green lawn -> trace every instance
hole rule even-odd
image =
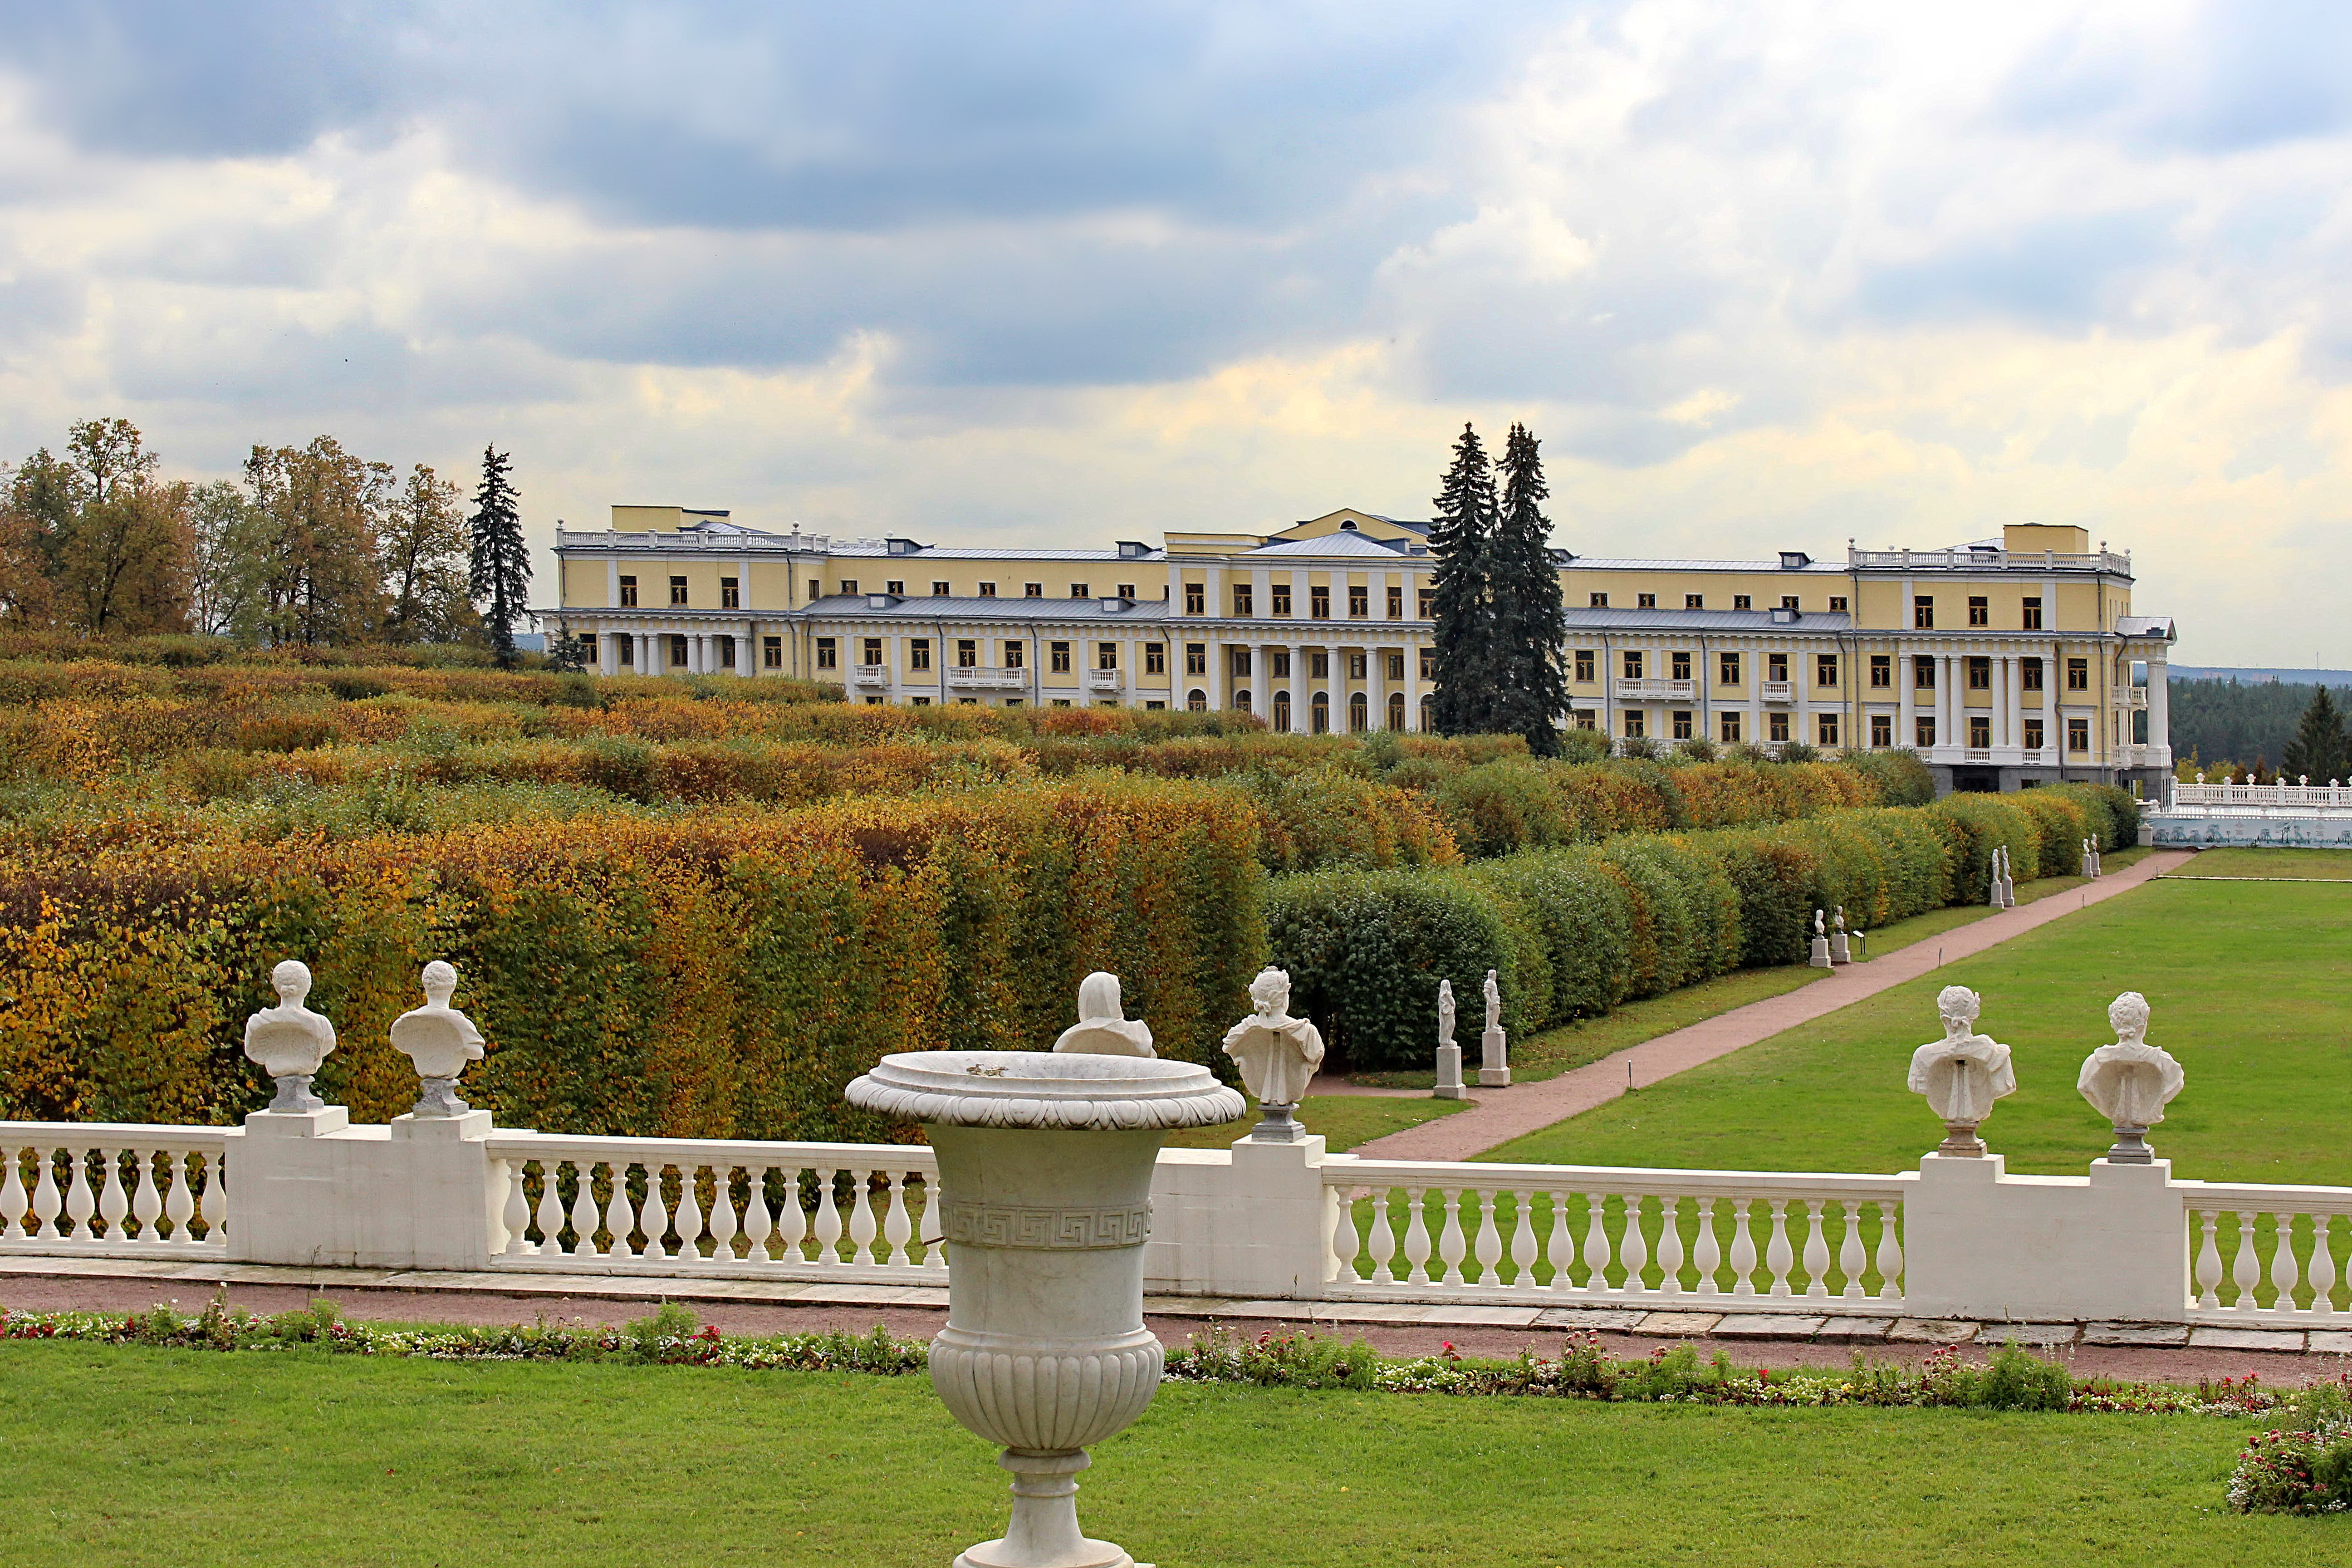
[[[2166,879],[1490,1152],[1481,1159],[1601,1164],[1864,1172],[1908,1169],[1942,1136],[1940,1126],[1904,1083],[1912,1049],[1937,1035],[1933,997],[1947,984],[1968,984],[1986,999],[1981,1028],[2013,1047],[2020,1086],[1986,1123],[1985,1137],[2015,1173],[2078,1173],[2111,1142],[2111,1132],[2074,1089],[2082,1058],[2110,1039],[2105,1006],[2121,990],[2141,990],[2155,1008],[2151,1037],[2184,1062],[2188,1086],[2151,1140],[2183,1178],[2352,1184],[2352,965],[2347,963],[2352,887]]]
[[[953,1425],[923,1379],[579,1364],[482,1364],[12,1342],[0,1348],[0,1436],[11,1497],[3,1539],[9,1568],[227,1568],[496,1564],[524,1568],[731,1564],[933,1568],[1003,1525],[1006,1494],[991,1449]],[[1697,1408],[1503,1398],[1468,1399],[1170,1384],[1134,1429],[1098,1447],[1079,1502],[1086,1524],[1163,1568],[1388,1568],[1402,1561],[1507,1565],[1692,1563],[1712,1568],[1994,1568],[2059,1563],[2305,1565],[2345,1560],[2352,1521],[2232,1515],[2221,1500],[2233,1455],[2258,1418],[2029,1415],[1929,1410]]]
[[[1469,1101],[1365,1096],[1309,1096],[1302,1104],[1297,1116],[1310,1132],[1326,1136],[1328,1152],[1337,1152],[1434,1118],[1467,1109]],[[1258,1103],[1245,1095],[1249,1112],[1244,1120],[1214,1127],[1188,1129],[1170,1135],[1165,1147],[1223,1149],[1248,1133],[1261,1117]]]
[[[2172,875],[2182,879],[2214,878],[2238,878],[2344,880],[2352,882],[2352,850],[2281,847],[2277,848],[2228,848],[2202,851]]]

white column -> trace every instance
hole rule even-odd
[[[1384,728],[1386,724],[1385,653],[1377,641],[1377,634],[1372,634],[1365,651],[1369,728],[1373,729]],[[1384,582],[1380,574],[1373,574],[1371,591],[1376,598],[1384,592]]]
[[[1226,645],[1212,637],[1205,642],[1206,655],[1205,693],[1208,707],[1212,711],[1222,710],[1226,707],[1226,684],[1225,663],[1230,656]],[[1217,580],[1213,573],[1211,582],[1214,584]]]
[[[1897,642],[1895,676],[1897,688],[1898,710],[1896,745],[1906,747],[1916,746],[1916,669],[1912,655],[1899,651],[1903,645]]]
[[[634,637],[635,672],[639,675],[656,673],[652,665],[652,638],[650,634],[640,632],[630,634]]]
[[[1954,739],[1958,694],[1955,689],[1956,658],[1950,653],[1938,653],[1937,658],[1937,742],[1939,747],[1951,747],[1958,743]]]
[[[736,670],[738,676],[748,678],[757,677],[759,670],[760,643],[757,621],[747,621],[745,630],[738,646]],[[748,574],[744,581],[748,584]]]
[[[2147,697],[2149,760],[2154,765],[2168,770],[2171,764],[2168,733],[2168,665],[2165,658],[2163,645],[2158,645],[2147,661],[2148,672],[2148,693]]]
[[[2014,749],[2021,747],[2022,723],[2021,678],[2021,657],[2013,653],[2002,657],[2000,660],[2002,730],[2000,744]]]
[[[1419,667],[1420,647],[1408,635],[1404,651],[1405,662],[1404,691],[1406,701],[1406,721],[1404,728],[1410,732],[1420,730],[1420,688]],[[1412,591],[1412,584],[1408,579],[1406,589],[1409,595]]]
[[[607,676],[616,675],[619,670],[617,637],[626,635],[605,629],[599,636],[599,673]]]

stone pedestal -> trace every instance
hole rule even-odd
[[[1507,1062],[1506,1032],[1499,1027],[1490,1027],[1482,1032],[1482,1055],[1477,1081],[1480,1088],[1500,1088],[1509,1086],[1511,1079]]]
[[[1832,954],[1829,941],[1825,935],[1816,935],[1811,939],[1809,963],[1811,967],[1825,969],[1832,967]]]
[[[1955,1158],[1931,1152],[1923,1159],[1916,1185],[1905,1200],[1906,1311],[1914,1317],[2017,1321],[2179,1321],[2187,1306],[2189,1278],[2181,1194],[2171,1186],[2168,1161],[2134,1166],[2095,1161],[2086,1178],[2009,1177],[2002,1155]]]
[[[1844,930],[1838,930],[1832,933],[1830,939],[1830,953],[1832,965],[1843,965],[1852,963],[1848,934]]]
[[[1462,1049],[1457,1044],[1440,1045],[1436,1054],[1436,1079],[1432,1097],[1444,1100],[1458,1100],[1465,1098],[1466,1093],[1462,1074]]]
[[[486,1268],[502,1243],[506,1181],[486,1152],[492,1118],[487,1110],[455,1118],[400,1118],[392,1125],[349,1126],[346,1110],[331,1106],[316,1112],[254,1112],[230,1158],[235,1203],[227,1248],[232,1260],[282,1265],[469,1270]]]

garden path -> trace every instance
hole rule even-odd
[[[1369,1159],[1461,1161],[1619,1098],[1632,1086],[1652,1084],[1876,994],[2107,899],[2127,892],[2189,860],[2189,851],[2160,851],[2078,889],[2074,909],[2066,907],[2063,894],[2020,905],[1860,964],[1845,966],[1822,981],[1702,1020],[1544,1081],[1475,1092],[1471,1109],[1359,1144],[1350,1152]]]

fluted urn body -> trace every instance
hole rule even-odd
[[[1244,1113],[1242,1097],[1192,1063],[1118,1056],[1032,1052],[926,1052],[890,1056],[847,1089],[851,1104],[921,1122],[937,1153],[941,1190],[935,1195],[950,1267],[950,1320],[930,1348],[932,1384],[959,1423],[1005,1449],[998,1463],[1014,1475],[1013,1517],[1005,1537],[971,1547],[957,1559],[958,1568],[1123,1568],[1133,1560],[1116,1545],[1086,1539],[1076,1526],[1074,1476],[1089,1463],[1082,1449],[1124,1429],[1148,1406],[1163,1370],[1162,1349],[1142,1322],[1143,1256],[1153,1163],[1169,1130],[1231,1121]]]

